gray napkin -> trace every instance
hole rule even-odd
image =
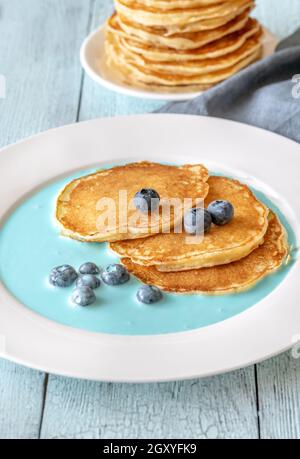
[[[252,65],[226,81],[214,87],[191,101],[170,103],[158,110],[159,113],[174,113],[211,116],[229,119],[257,126],[280,134],[300,142],[300,28],[296,33],[281,42],[275,54]]]

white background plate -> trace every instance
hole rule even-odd
[[[300,283],[300,266],[297,262],[283,283],[265,299],[245,312],[226,321],[198,330],[174,334],[151,336],[116,336],[92,333],[70,328],[45,319],[20,305],[0,283],[0,355],[17,362],[52,373],[97,380],[142,382],[181,379],[214,374],[224,372],[248,365],[274,355],[289,348],[300,336],[300,309],[299,305]],[[124,160],[167,160],[181,163],[202,162],[215,169],[226,171],[266,193],[281,209],[289,220],[298,240],[299,236],[300,207],[299,192],[300,146],[292,141],[259,129],[219,119],[172,115],[148,115],[95,120],[52,130],[5,149],[0,152],[0,224],[16,203],[26,194],[48,182],[79,168],[87,168],[100,162]]]
[[[123,94],[144,98],[160,100],[171,100],[175,101],[192,99],[202,92],[184,92],[170,93],[152,89],[150,90],[135,88],[124,83],[120,78],[117,73],[112,70],[106,65],[104,51],[104,27],[102,26],[88,36],[81,47],[80,58],[82,66],[90,77],[99,84],[107,88]],[[278,43],[277,39],[269,30],[265,29],[263,58],[272,55]]]

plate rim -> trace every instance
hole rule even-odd
[[[98,119],[52,129],[33,136],[25,140],[1,149],[0,164],[5,162],[5,157],[13,153],[14,148],[18,151],[14,154],[19,154],[20,148],[24,150],[28,147],[38,148],[31,143],[47,143],[47,139],[52,136],[62,139],[71,135],[77,131],[90,131],[101,129],[106,130],[109,124],[112,131],[119,125],[129,123],[139,123],[152,125],[156,128],[163,123],[178,123],[187,127],[191,124],[197,125],[217,124],[225,126],[226,131],[230,125],[234,129],[238,129],[253,135],[255,131],[266,138],[292,145],[294,150],[299,150],[300,146],[295,142],[278,135],[261,129],[222,119],[183,115],[134,115],[121,117]],[[146,377],[142,374],[137,377],[124,377],[118,372],[110,375],[104,374],[99,370],[98,377],[86,368],[75,368],[64,371],[61,367],[53,365],[53,360],[47,363],[43,361],[38,364],[32,356],[22,357],[17,353],[21,351],[17,345],[11,347],[9,341],[2,346],[0,344],[0,355],[11,360],[40,370],[63,375],[88,379],[106,381],[131,382],[147,382],[186,379],[222,373],[252,364],[277,354],[291,347],[291,342],[258,358],[248,360],[226,368],[219,368],[218,370],[201,372],[197,371],[193,373],[192,369],[188,374],[176,374],[172,377],[164,375],[161,367],[160,376]],[[13,316],[18,323],[18,327],[26,326],[38,338],[51,329],[49,337],[59,337],[60,344],[65,342],[64,335],[68,335],[68,345],[73,344],[83,338],[94,344],[97,340],[94,333],[80,330],[74,330],[42,317],[19,304],[1,285],[0,290],[0,317],[5,318],[0,325],[0,335],[3,334],[3,322],[10,334],[16,332],[8,322]],[[125,341],[131,342],[131,346],[138,342],[145,345],[149,355],[149,342],[153,345],[158,340],[175,344],[179,342],[193,341],[198,339],[204,329],[199,330],[166,335],[124,337],[101,334],[103,339],[118,348],[119,344]],[[212,328],[216,327],[222,329],[227,328],[226,323],[235,321],[250,314],[252,307],[243,313],[219,324],[215,324],[205,328],[205,334]],[[39,327],[39,332],[35,334],[34,329]],[[279,291],[285,283],[279,285]],[[48,179],[54,179],[53,175]]]
[[[147,89],[137,88],[112,80],[95,70],[88,56],[89,47],[93,44],[94,40],[99,43],[99,50],[100,48],[100,42],[103,48],[104,33],[105,23],[104,23],[90,33],[84,40],[80,49],[80,59],[81,65],[84,70],[91,79],[101,86],[114,92],[125,95],[134,97],[160,101],[183,101],[190,100],[202,94],[205,91],[195,91],[188,93],[167,93],[169,92],[162,93],[158,91],[147,91]],[[275,52],[275,49],[279,42],[279,40],[276,35],[271,32],[268,28],[263,26],[264,34],[264,49],[263,58],[270,56]]]

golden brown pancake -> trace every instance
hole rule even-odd
[[[224,265],[181,272],[158,272],[155,267],[147,267],[136,264],[127,258],[122,259],[122,262],[129,271],[144,283],[156,286],[167,292],[186,293],[199,293],[213,295],[217,295],[233,293],[246,290],[252,287],[268,275],[279,269],[285,260],[288,254],[288,246],[286,233],[277,216],[270,212],[269,217],[269,224],[264,243],[246,257],[238,261]]]
[[[246,40],[255,35],[261,31],[261,27],[255,19],[249,18],[245,27],[240,30],[227,35],[220,39],[208,44],[192,50],[177,50],[167,47],[158,47],[137,40],[136,39],[119,35],[119,40],[120,46],[141,56],[151,61],[161,62],[172,61],[174,62],[179,61],[187,62],[188,61],[204,60],[210,58],[217,58],[228,54],[238,49],[245,44]]]
[[[257,51],[261,49],[261,42],[262,32],[260,29],[255,35],[247,38],[241,47],[220,57],[182,61],[183,60],[178,61],[177,59],[159,62],[148,59],[122,46],[122,41],[117,38],[119,37],[112,37],[116,45],[120,49],[122,56],[129,64],[136,65],[140,68],[144,68],[148,73],[151,72],[159,73],[163,75],[173,75],[177,76],[179,80],[179,84],[181,84],[180,78],[186,76],[195,76],[204,75],[232,67],[252,55]],[[121,60],[126,64],[125,61]]]
[[[122,258],[129,258],[135,263],[146,266],[154,266],[161,271],[181,271],[230,263],[246,256],[262,243],[268,226],[268,209],[256,198],[248,187],[235,180],[217,176],[213,176],[208,179],[209,191],[204,203],[207,207],[214,200],[227,200],[232,203],[235,213],[233,220],[225,226],[214,226],[200,239],[196,236],[189,236],[183,231],[166,234],[158,234],[143,240],[123,241],[110,244],[111,249]]]
[[[157,212],[150,217],[137,211],[133,204],[133,196],[140,190],[144,188],[151,188],[159,192],[161,205],[170,198],[176,198],[180,201],[188,197],[193,200],[206,197],[208,190],[208,186],[206,182],[208,178],[208,171],[203,165],[170,166],[147,162],[139,162],[111,168],[77,179],[68,184],[60,194],[57,201],[56,217],[62,229],[62,234],[72,238],[88,242],[92,241],[101,242],[145,237],[173,226],[182,219],[182,208],[176,213],[172,207],[170,213]]]
[[[175,87],[187,86],[191,85],[200,89],[205,89],[230,77],[261,57],[262,48],[259,40],[251,40],[251,43],[246,45],[247,51],[244,56],[240,59],[240,54],[237,52],[231,54],[236,54],[234,58],[232,56],[227,63],[225,57],[223,60],[222,68],[214,71],[210,70],[205,73],[198,72],[189,65],[185,68],[178,69],[178,74],[174,69],[177,63],[173,64],[172,73],[168,72],[167,69],[163,72],[158,70],[152,69],[150,65],[133,62],[132,59],[128,59],[112,36],[106,40],[106,52],[109,57],[108,62],[110,66],[115,68],[123,78],[124,81],[132,86],[147,85],[155,85]],[[195,71],[192,74],[186,74],[188,69],[191,73],[191,69]],[[212,60],[210,66],[214,65]]]
[[[167,10],[169,9],[173,10],[175,8],[183,9],[197,7],[209,6],[217,4],[223,0],[171,0],[173,1],[167,0],[126,0],[126,4],[131,4],[135,3],[142,6],[146,6],[155,8],[159,8],[163,10]]]
[[[253,0],[229,0],[221,2],[217,4],[187,8],[163,9],[156,7],[150,7],[144,6],[136,2],[128,2],[125,0],[115,0],[116,9],[119,14],[130,20],[134,20],[136,23],[147,26],[157,27],[161,26],[167,28],[169,34],[181,30],[191,31],[191,26],[197,25],[196,30],[201,30],[214,29],[225,24],[235,17],[247,8],[253,7]]]
[[[121,16],[122,15],[113,14],[109,19],[107,23],[107,31],[123,36],[125,38],[132,38],[146,44],[162,47],[166,47],[177,50],[188,50],[198,48],[228,35],[241,29],[245,26],[248,20],[249,10],[247,10],[236,17],[224,25],[208,31],[186,32],[177,33],[169,36],[163,27],[149,27],[140,25]]]

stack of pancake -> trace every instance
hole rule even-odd
[[[224,294],[246,290],[282,265],[288,254],[288,244],[285,230],[276,215],[257,199],[248,187],[236,180],[218,176],[209,176],[206,168],[202,165],[170,166],[146,162],[140,162],[117,167],[78,179],[67,185],[58,198],[56,215],[64,235],[83,241],[110,241],[110,248],[121,257],[121,261],[129,271],[144,283],[154,285],[166,291],[180,293]],[[137,211],[132,208],[133,196],[142,188],[152,188],[158,192],[162,203],[174,198],[189,199],[191,209],[199,198],[203,200],[206,207],[214,200],[228,200],[233,204],[235,213],[233,220],[225,226],[214,226],[200,239],[178,230],[183,218],[182,213],[164,215],[160,210],[157,214],[157,220],[138,212],[138,219],[130,219]],[[109,198],[114,200],[115,219],[110,219],[106,208],[106,225],[99,224],[99,219],[103,216],[104,208],[98,204],[100,198]],[[120,197],[120,190],[126,191],[128,199],[125,209]],[[129,219],[121,224],[120,214],[126,210]]]
[[[254,6],[254,0],[115,0],[116,12],[109,18],[106,28],[106,54],[107,64],[116,70],[125,82],[133,86],[149,87],[175,91],[204,90],[226,79],[261,57],[263,32],[260,24],[248,16]]]

